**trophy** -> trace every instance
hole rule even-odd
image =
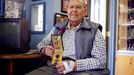
[[[51,34],[53,45],[55,50],[54,51],[54,55],[52,59],[52,62],[50,62],[54,65],[56,65],[58,62],[62,61],[62,53],[63,49],[62,42],[61,35],[57,34],[53,34],[52,36]]]

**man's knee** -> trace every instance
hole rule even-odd
[[[65,75],[92,75],[88,72],[72,72],[67,74]]]
[[[78,75],[91,75],[91,74],[84,72],[80,73],[76,74]]]

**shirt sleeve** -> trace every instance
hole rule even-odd
[[[42,41],[37,44],[38,51],[39,50],[41,50],[41,48],[48,46],[51,40],[51,35],[54,33],[55,27],[53,27],[49,34],[45,37],[44,37]]]
[[[101,32],[100,31],[99,29],[96,33],[95,38],[93,43],[93,47],[91,53],[91,58],[82,59],[76,60],[77,64],[77,71],[89,70],[94,69],[102,69],[106,67],[106,46],[104,38]]]

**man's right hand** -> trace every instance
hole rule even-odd
[[[41,51],[43,55],[44,54],[47,56],[51,56],[49,57],[53,58],[54,52],[54,47],[52,46],[48,46],[44,47]]]

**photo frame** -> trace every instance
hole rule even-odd
[[[67,5],[69,0],[61,0],[61,12],[67,13]],[[89,0],[85,0],[86,8],[86,13],[85,17],[88,17],[89,11],[88,13],[89,9]]]
[[[4,15],[3,14],[3,0],[0,0],[0,16]]]
[[[55,14],[54,26],[56,23],[60,23],[65,21],[68,17],[66,14],[56,13]]]
[[[61,11],[65,13],[67,13],[67,5],[69,0],[61,0]]]
[[[33,2],[36,1],[41,1],[39,0],[32,0]]]
[[[5,0],[4,5],[4,18],[7,19],[14,18],[18,19],[19,18],[23,18],[24,6],[24,0]]]
[[[37,2],[39,1],[35,2],[32,2],[30,5],[30,12],[31,10],[30,14],[30,18],[31,32],[33,34],[44,34],[45,32],[45,12],[46,6],[46,2],[42,1],[44,2],[41,1]]]

